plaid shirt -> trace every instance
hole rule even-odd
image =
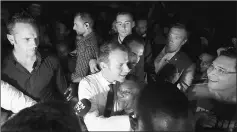
[[[88,75],[89,75],[90,70],[89,65],[89,61],[92,59],[96,59],[98,55],[98,49],[97,40],[95,35],[93,32],[91,33],[85,37],[78,41],[77,42],[77,58],[75,71],[72,75],[72,80],[77,79],[79,77],[83,78],[84,77]]]

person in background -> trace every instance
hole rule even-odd
[[[73,109],[69,104],[65,102],[55,101],[51,101],[49,102],[39,103],[35,105],[28,108],[26,108],[22,110],[6,122],[1,126],[1,131],[4,132],[34,132],[80,132],[82,131],[75,113],[74,113]]]
[[[112,41],[114,43],[118,44],[122,44],[122,43],[126,36],[130,35],[131,33],[132,35],[132,29],[135,25],[135,22],[134,22],[132,14],[128,12],[120,12],[116,15],[116,19],[113,23],[116,29],[114,29],[118,32],[117,33],[116,35],[112,37],[113,38],[107,41]],[[97,59],[91,59],[90,62],[90,69],[92,73],[95,73],[99,71],[99,65],[96,60]]]
[[[185,92],[192,83],[195,71],[195,63],[193,63],[186,53],[182,52],[182,47],[186,42],[188,39],[188,33],[185,26],[177,23],[171,26],[168,37],[168,41],[166,45],[160,53],[156,58],[154,62],[155,70],[156,74],[160,74],[159,73],[166,64],[174,64],[175,66],[178,70],[179,74],[178,85],[177,85],[180,89],[181,90]]]
[[[131,34],[126,37],[123,42],[123,45],[127,46],[129,50],[129,64],[131,71],[130,73],[136,75],[138,77],[138,81],[141,83],[145,83],[144,63],[144,55],[143,57],[144,49],[144,44],[145,44],[144,40],[140,36],[133,34]]]
[[[116,92],[118,89],[119,84],[125,81],[125,78],[130,71],[127,64],[129,63],[128,56],[128,52],[126,47],[122,45],[111,42],[108,42],[100,47],[99,58],[99,62],[101,70],[100,72],[87,76],[80,81],[78,89],[78,94],[79,100],[86,98],[91,101],[91,108],[89,112],[84,116],[84,121],[87,127],[88,131],[129,131],[130,127],[129,116],[127,115],[113,116],[113,113],[119,111],[116,99]]]
[[[148,20],[145,18],[140,18],[136,20],[136,25],[135,30],[136,28],[136,33],[144,39],[144,55],[142,56],[144,60],[144,63],[141,65],[144,65],[144,68],[143,68],[146,75],[149,74],[150,70],[152,67],[153,66],[152,63],[153,58],[152,47],[151,42],[152,44],[151,34],[152,33],[148,32]]]
[[[168,131],[166,132],[175,131],[187,131],[194,132],[195,126],[194,117],[192,113],[191,108],[189,104],[188,99],[175,85],[167,82],[159,82],[161,83],[153,84],[149,84],[141,91],[136,104],[135,115],[135,119],[137,119],[137,123],[134,128],[135,128],[135,131]]]
[[[195,83],[201,83],[201,82],[203,83],[207,81],[207,70],[212,63],[212,62],[215,58],[214,56],[208,53],[202,53],[199,58],[200,61],[199,62],[197,65],[200,65],[197,68],[193,82],[193,83],[197,84]]]
[[[92,72],[94,71],[90,71],[89,63],[91,59],[97,59],[98,53],[98,49],[97,40],[95,35],[93,31],[93,28],[94,22],[90,14],[88,13],[77,13],[74,18],[74,24],[73,29],[76,31],[77,35],[81,35],[83,37],[78,41],[77,42],[77,46],[76,50],[77,58],[75,71],[72,75],[71,78],[73,82],[79,83],[83,77],[84,77],[90,74],[90,72],[94,73]]]
[[[197,123],[199,127],[199,131],[209,130],[234,132],[233,131],[237,130],[237,124],[236,101],[236,72],[237,67],[236,63],[237,53],[235,48],[233,48],[222,52],[212,63],[209,67],[207,71],[207,75],[208,79],[207,84],[197,84],[192,86],[188,95],[190,101],[193,101],[196,107]]]
[[[116,16],[116,18],[115,25],[118,33],[112,40],[118,44],[122,44],[123,41],[125,37],[131,34],[132,34],[132,28],[135,26],[135,22],[134,22],[132,14],[128,12],[119,12]]]
[[[61,41],[59,41],[57,45],[56,43],[56,47],[57,55],[58,57],[63,70],[66,76],[67,81],[68,83],[71,82],[71,74],[75,71],[76,63],[76,59],[70,56],[69,55],[70,51],[68,42],[69,43],[71,41],[63,40]]]

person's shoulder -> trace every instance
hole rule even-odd
[[[46,60],[53,64],[58,65],[59,63],[59,59],[56,55],[56,54],[46,51],[38,51],[38,53],[39,53],[42,60]]]
[[[99,73],[95,73],[95,74],[88,75],[81,80],[81,81],[88,82],[90,84],[94,84],[98,82],[99,77]]]

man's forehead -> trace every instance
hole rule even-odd
[[[216,58],[213,62],[214,65],[231,71],[237,71],[235,69],[236,63],[236,59],[231,58],[226,56],[220,56]]]
[[[208,54],[203,54],[199,57],[203,60],[206,61],[210,61],[214,58],[210,55]]]
[[[131,80],[125,80],[121,85],[120,89],[123,90],[131,90],[135,89],[133,90],[138,89],[138,85],[136,84],[137,83]]]
[[[14,27],[14,32],[15,34],[26,35],[26,34],[29,35],[36,35],[37,33],[37,29],[33,26],[31,24],[25,23],[16,23]]]
[[[74,22],[82,22],[81,16],[77,15],[79,16],[77,16],[74,18]]]
[[[120,14],[122,15],[118,15],[116,19],[118,23],[119,22],[124,22],[129,21],[133,21],[130,15],[128,14]]]
[[[139,26],[146,26],[147,25],[147,21],[145,20],[138,20],[137,23]]]
[[[117,49],[111,52],[109,57],[110,59],[110,61],[118,63],[124,63],[128,61],[128,53],[124,51]]]
[[[175,35],[177,35],[182,36],[186,34],[186,31],[183,29],[175,28],[171,28],[170,33],[170,34]]]

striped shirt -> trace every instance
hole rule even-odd
[[[72,75],[72,80],[76,79],[80,77],[82,78],[88,75],[89,75],[90,71],[89,65],[89,61],[92,59],[96,59],[98,55],[98,46],[96,37],[94,33],[93,32],[78,41],[77,42],[77,58],[75,71]]]

